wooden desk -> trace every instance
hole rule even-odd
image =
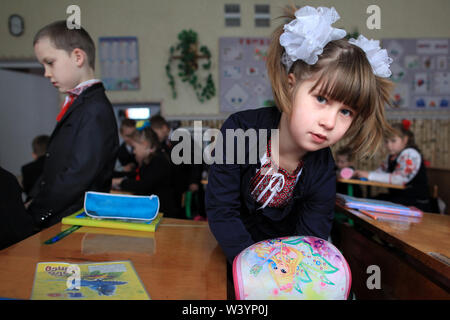
[[[372,186],[379,187],[389,188],[400,189],[405,189],[405,187],[404,185],[400,185],[390,184],[373,181],[367,181],[356,179],[342,179],[340,178],[336,180],[339,182],[351,184],[355,184]]]
[[[354,228],[344,224],[340,224],[340,240],[338,244],[347,260],[352,271],[353,279],[352,289],[359,299],[450,299],[450,264],[431,256],[429,252],[436,252],[450,258],[450,216],[425,213],[420,223],[411,223],[376,221],[354,210],[336,205],[337,211],[342,212],[354,221]],[[368,289],[366,283],[369,275],[366,268],[371,265],[379,265],[381,273],[381,289]]]
[[[43,242],[60,232],[63,225],[58,224],[6,249],[0,251],[0,297],[30,299],[37,263],[54,261],[74,263],[131,260],[150,297],[157,300],[166,299],[204,299],[227,299],[226,258],[211,233],[207,222],[164,218],[155,233],[85,227],[51,245],[44,245]]]
[[[364,185],[368,187],[366,197],[370,197],[370,186],[388,188],[401,189],[405,189],[405,185],[399,185],[383,183],[374,181],[370,181],[355,179],[345,179],[339,178],[338,177],[337,182],[346,183],[348,184],[348,189],[347,193],[350,197],[354,195],[353,190],[353,184],[362,185]]]

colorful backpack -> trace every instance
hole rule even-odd
[[[296,299],[302,300],[323,299],[331,299],[336,300],[347,299],[351,285],[351,271],[344,257],[334,245],[322,239],[310,236],[297,236],[293,237],[285,237],[262,241],[254,244],[241,252],[233,261],[233,274],[236,299],[241,300]]]

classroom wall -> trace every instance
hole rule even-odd
[[[215,84],[218,90],[218,38],[224,36],[269,36],[271,32],[282,20],[274,20],[270,28],[255,28],[253,21],[255,4],[271,4],[271,17],[276,19],[281,13],[281,8],[291,0],[247,0],[243,1],[229,0],[132,0],[128,1],[114,0],[38,0],[1,0],[0,5],[0,60],[17,59],[33,59],[32,39],[36,31],[47,23],[67,17],[66,8],[73,3],[81,7],[81,23],[90,33],[97,44],[99,36],[138,36],[141,89],[136,91],[108,91],[108,96],[114,102],[135,102],[162,101],[164,116],[197,115],[215,115],[219,113],[218,96],[205,103],[199,103],[190,87],[177,81],[178,99],[172,99],[164,67],[167,63],[169,48],[176,43],[177,34],[184,29],[192,29],[198,33],[200,45],[206,45],[212,53],[212,67]],[[357,29],[368,37],[378,38],[397,37],[450,37],[450,29],[448,25],[448,15],[450,11],[450,0],[359,0],[311,1],[295,1],[296,5],[334,6],[341,15],[341,19],[335,25],[350,31]],[[241,27],[229,28],[224,27],[224,7],[225,3],[241,3]],[[25,34],[20,37],[12,37],[6,28],[9,15],[14,13],[19,14],[25,19]],[[368,30],[366,26],[367,15],[366,8],[374,3],[381,8],[381,30]]]
[[[184,29],[192,29],[199,34],[199,44],[208,46],[212,54],[212,72],[218,95],[219,94],[218,59],[218,39],[225,36],[262,37],[269,36],[275,26],[284,21],[274,19],[281,14],[283,6],[291,2],[287,0],[133,0],[128,1],[112,0],[1,0],[0,5],[0,60],[34,60],[32,40],[35,33],[39,28],[50,22],[67,17],[66,8],[73,3],[81,7],[81,21],[98,45],[98,36],[137,36],[139,43],[141,89],[134,91],[108,91],[107,95],[113,103],[162,101],[163,115],[170,119],[210,119],[212,127],[218,126],[227,115],[219,113],[219,101],[218,96],[202,104],[198,101],[190,87],[177,81],[178,98],[173,100],[164,68],[167,62],[170,47],[176,43],[178,33]],[[341,19],[336,23],[336,27],[343,28],[350,32],[357,30],[369,38],[406,38],[429,37],[450,37],[448,18],[450,14],[450,0],[363,0],[307,1],[295,1],[296,5],[334,6],[341,15]],[[413,123],[413,129],[421,130],[418,142],[433,166],[450,169],[450,161],[448,147],[450,143],[450,116],[440,114],[430,118],[428,113],[418,117]],[[255,28],[253,21],[254,4],[270,4],[273,22],[270,28]],[[241,27],[228,28],[224,27],[224,4],[241,3]],[[25,33],[19,37],[12,37],[6,28],[9,15],[14,13],[19,14],[25,19]],[[381,30],[369,30],[366,25],[368,5],[377,4],[381,10]],[[380,153],[376,158],[360,162],[362,167],[368,169],[378,164],[383,155]],[[409,119],[414,120],[415,114],[407,115]],[[99,66],[95,72],[100,76]],[[393,122],[395,117],[390,116]]]

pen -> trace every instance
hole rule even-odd
[[[68,235],[80,228],[82,227],[78,225],[75,225],[63,231],[52,238],[44,242],[44,244],[52,244],[58,241]]]

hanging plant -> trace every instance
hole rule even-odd
[[[199,70],[198,60],[202,59],[206,59],[206,62],[201,65],[201,69],[207,72],[211,69],[211,54],[209,50],[206,46],[201,46],[198,51],[198,38],[197,33],[191,30],[184,30],[178,34],[179,43],[175,46],[170,46],[170,53],[166,68],[166,73],[168,77],[170,86],[172,91],[172,95],[174,99],[177,97],[175,79],[173,75],[172,76],[171,64],[174,60],[178,61],[178,75],[182,81],[190,84],[193,88],[199,101],[203,102],[210,99],[214,96],[216,91],[211,72],[209,72],[204,81],[201,81],[198,74]]]

